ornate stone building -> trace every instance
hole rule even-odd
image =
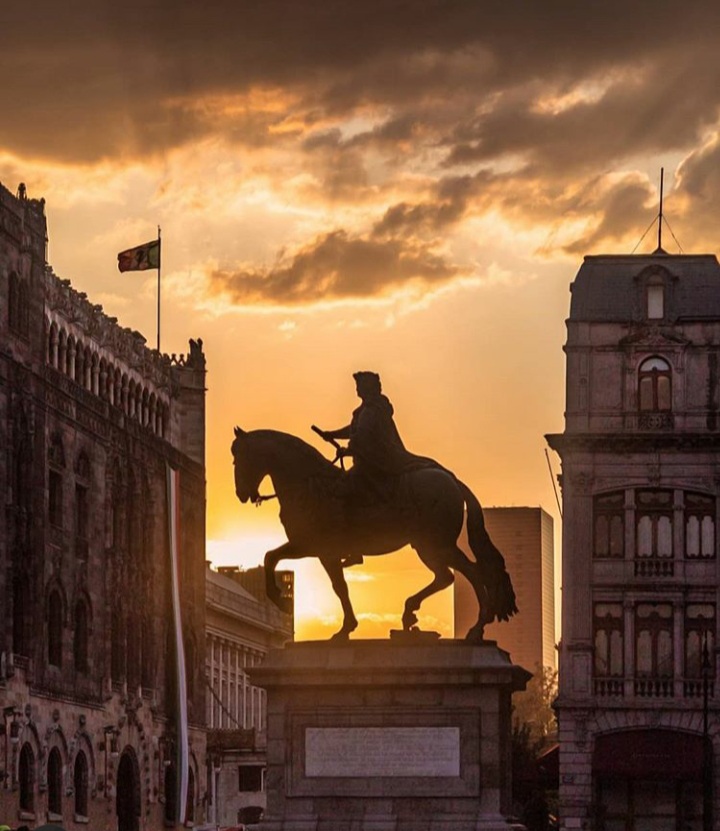
[[[217,572],[208,568],[206,575],[206,675],[209,687],[207,698],[208,756],[210,771],[208,821],[224,826],[254,821],[266,807],[265,778],[267,748],[266,715],[266,691],[250,682],[247,669],[262,664],[270,648],[279,648],[293,638],[293,617],[280,612],[265,594],[263,568],[244,570],[234,567],[221,567]],[[279,571],[278,576],[285,596],[292,604],[294,581],[293,571]]]
[[[176,691],[167,500],[167,466],[180,471],[180,576],[190,729],[189,812],[197,817],[205,791],[204,584],[205,495],[204,446],[205,361],[200,342],[191,342],[188,356],[171,357],[149,350],[141,334],[125,329],[47,266],[44,200],[29,199],[22,185],[16,198],[0,185],[0,576],[0,820],[13,826],[55,821],[70,829],[119,829],[125,831],[166,827],[174,821]]]
[[[703,810],[719,818],[717,762],[720,738],[716,692],[718,588],[720,584],[717,535],[720,470],[720,268],[715,256],[670,256],[660,249],[650,256],[587,256],[574,281],[567,331],[566,431],[547,440],[561,454],[564,510],[563,533],[562,631],[558,709],[560,748],[560,812],[563,829],[698,831],[718,825],[709,815],[703,826]]]

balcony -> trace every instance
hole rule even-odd
[[[703,679],[694,678],[692,679],[683,679],[683,693],[685,698],[702,698],[704,694],[704,684]],[[710,678],[707,683],[708,685],[708,695],[710,698],[714,697],[715,689],[714,678]]]
[[[643,678],[634,680],[634,692],[636,697],[643,698],[670,698],[674,697],[674,682],[672,678]]]
[[[595,678],[594,684],[595,694],[598,697],[624,697],[624,683],[622,678]]]

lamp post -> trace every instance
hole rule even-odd
[[[709,735],[709,691],[711,664],[709,656],[707,631],[703,636],[702,659],[703,724],[703,831],[712,831],[713,795],[713,753]]]

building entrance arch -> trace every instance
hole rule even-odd
[[[135,751],[131,748],[126,748],[123,752],[118,766],[117,779],[116,811],[118,822],[118,831],[139,831],[139,824],[141,812],[140,783],[140,773]]]
[[[653,831],[700,830],[703,826],[703,736],[666,729],[632,729],[598,736],[593,757],[593,777],[595,784],[595,818],[597,831]]]

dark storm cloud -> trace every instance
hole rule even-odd
[[[211,274],[211,292],[225,292],[235,304],[265,304],[286,306],[324,301],[378,297],[407,286],[418,285],[428,287],[444,283],[463,273],[460,269],[448,264],[426,246],[405,244],[395,240],[382,241],[350,236],[345,231],[337,231],[323,236],[274,267],[265,269],[218,270]]]
[[[267,129],[283,115],[249,118],[185,109],[176,102],[205,96],[241,94],[257,86],[291,91],[300,97],[295,105],[310,121],[329,113],[348,113],[368,103],[402,108],[425,102],[424,125],[399,116],[388,121],[388,132],[398,127],[397,141],[407,140],[408,133],[443,122],[443,108],[460,101],[479,104],[493,94],[528,84],[563,85],[619,65],[646,63],[655,66],[658,80],[677,73],[677,62],[713,43],[720,12],[715,4],[592,2],[578,3],[573,0],[477,3],[466,0],[367,0],[305,1],[265,0],[261,3],[216,0],[208,2],[86,0],[63,4],[42,0],[31,4],[11,3],[3,12],[0,46],[8,72],[0,90],[3,117],[0,146],[13,152],[76,160],[146,155],[209,133],[226,131],[238,141],[272,141]],[[465,153],[505,152],[501,128],[544,132],[542,121],[521,120],[516,124],[508,117],[496,123],[499,143],[489,126],[455,152],[454,158]],[[689,109],[690,121],[678,117],[674,126],[686,133],[695,127],[700,113]],[[718,58],[710,51],[702,73],[710,79],[717,75]],[[685,103],[670,89],[666,108]],[[701,98],[692,83],[684,89],[684,98]]]
[[[203,4],[173,0],[77,0],[63,4],[42,0],[3,8],[0,47],[7,70],[0,88],[0,151],[78,164],[107,160],[154,159],[169,150],[207,137],[218,138],[249,157],[256,149],[282,148],[283,165],[265,165],[270,186],[281,192],[288,177],[305,199],[351,212],[357,206],[381,205],[374,220],[363,214],[363,233],[338,231],[316,238],[272,268],[217,271],[211,284],[239,301],[285,304],[381,295],[412,282],[432,284],[453,279],[465,271],[438,254],[440,240],[470,217],[493,211],[519,227],[541,225],[549,230],[542,254],[560,249],[573,254],[613,243],[645,228],[655,193],[645,179],[631,172],[639,157],[686,156],[675,193],[668,195],[681,217],[706,208],[690,240],[713,234],[720,211],[717,144],[704,144],[720,118],[720,51],[716,46],[720,4],[611,0],[484,0],[333,0],[209,0]]]
[[[525,96],[517,94],[505,97],[490,112],[469,122],[461,123],[446,141],[451,148],[446,165],[486,163],[507,154],[515,154],[552,171],[602,170],[611,164],[635,155],[671,151],[691,146],[707,126],[717,120],[720,101],[720,64],[714,56],[697,48],[690,58],[671,52],[656,66],[643,67],[622,76],[595,100],[579,102],[559,112],[539,111],[533,108],[533,103],[541,91],[535,86]]]

